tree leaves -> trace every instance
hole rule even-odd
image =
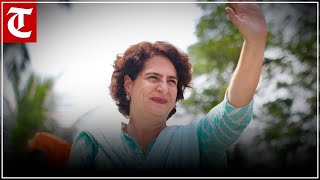
[[[28,139],[32,137],[37,131],[44,130],[44,124],[46,117],[45,101],[49,94],[52,87],[53,83],[52,79],[47,79],[43,81],[40,81],[40,78],[35,75],[36,74],[31,73],[24,88],[16,94],[17,100],[16,105],[17,103],[16,115],[17,113],[17,126],[13,130],[13,142],[14,148],[18,151],[22,151],[25,149]]]
[[[300,167],[300,160],[311,161],[316,155],[309,152],[316,152],[316,144],[317,84],[317,9],[316,4],[271,4],[260,4],[265,13],[269,30],[261,80],[257,90],[255,100],[256,104],[254,117],[253,121],[258,121],[264,124],[264,132],[260,130],[252,144],[256,144],[257,154],[263,153],[258,147],[263,146],[274,155],[274,161],[278,163],[280,168],[293,167]],[[188,51],[192,62],[195,87],[192,91],[191,95],[184,103],[184,108],[189,109],[189,113],[206,113],[223,99],[223,96],[239,57],[243,39],[229,20],[224,10],[226,4],[218,4],[200,4],[204,14],[197,26],[196,31],[198,42],[189,47]],[[245,157],[237,158],[234,154],[230,160],[231,162]],[[203,76],[207,77],[205,83],[200,80]],[[240,154],[239,145],[234,153]],[[294,155],[300,158],[295,164]],[[269,162],[262,162],[264,168]],[[232,162],[236,164],[245,164],[242,162]],[[254,159],[250,156],[246,161]],[[242,151],[248,151],[242,147]]]

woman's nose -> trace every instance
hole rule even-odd
[[[164,94],[167,94],[168,92],[168,86],[166,82],[159,82],[159,85],[157,86],[157,90]]]

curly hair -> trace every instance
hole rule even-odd
[[[166,57],[171,61],[175,68],[178,77],[176,102],[184,99],[184,91],[187,87],[191,87],[191,84],[190,84],[192,76],[192,66],[189,62],[188,55],[169,43],[161,41],[158,41],[154,43],[144,41],[137,44],[131,46],[125,51],[123,55],[117,55],[116,59],[113,65],[114,70],[112,75],[110,87],[110,93],[113,100],[115,100],[118,107],[119,112],[128,118],[130,110],[130,102],[126,100],[126,93],[124,87],[124,78],[126,74],[134,81],[142,70],[146,62],[150,59],[155,56],[162,56]],[[167,120],[177,111],[175,107],[169,114]]]

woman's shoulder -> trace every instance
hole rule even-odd
[[[97,141],[96,141],[94,136],[90,132],[85,130],[82,130],[78,132],[75,136],[73,142],[73,148],[86,147],[98,147]]]
[[[102,128],[93,128],[91,129],[84,129],[79,131],[76,136],[76,140],[79,139],[85,139],[95,141],[93,140],[98,141],[102,139],[116,138],[114,137],[117,135],[119,135],[119,132],[105,130]]]
[[[184,136],[189,135],[194,136],[194,135],[196,132],[197,125],[198,121],[196,120],[193,121],[187,124],[179,125],[174,125],[167,127],[169,128],[173,131],[174,131],[175,136]]]

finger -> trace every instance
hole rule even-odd
[[[239,4],[249,2],[257,2],[254,0],[229,0],[229,1],[232,5],[235,4]]]
[[[241,1],[239,0],[229,0],[231,5],[234,9],[238,9],[237,8],[239,4],[240,3],[236,3]]]
[[[237,26],[238,26],[239,22],[238,16],[237,16],[232,8],[228,7],[226,7],[225,10],[227,14],[228,14],[230,19],[234,25],[235,24]]]

